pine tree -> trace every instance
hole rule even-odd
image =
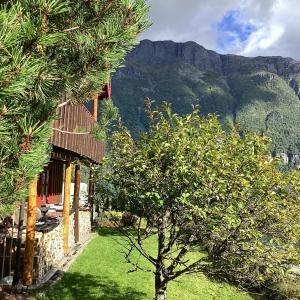
[[[127,53],[135,45],[137,36],[141,32],[149,25],[148,16],[148,7],[144,0],[13,0],[1,1],[0,10],[0,163],[0,218],[6,215],[14,209],[15,202],[26,199],[28,183],[40,172],[48,160],[50,148],[48,144],[56,109],[60,98],[64,95],[68,101],[78,103],[89,99],[100,91],[109,74],[119,66]]]

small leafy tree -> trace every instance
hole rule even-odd
[[[124,128],[112,135],[112,148],[99,172],[100,189],[103,193],[107,183],[106,200],[115,202],[115,207],[122,207],[139,217],[135,234],[130,231],[124,231],[129,243],[124,249],[126,259],[138,269],[142,269],[133,256],[134,249],[153,266],[152,270],[155,276],[155,299],[160,300],[166,299],[167,284],[182,275],[199,272],[214,276],[224,276],[245,286],[260,286],[268,284],[276,274],[282,274],[292,263],[299,263],[299,252],[295,246],[299,233],[300,210],[299,193],[300,184],[297,176],[279,173],[276,168],[277,163],[268,156],[269,139],[248,132],[242,138],[235,128],[227,135],[215,116],[202,117],[195,108],[190,115],[182,116],[175,115],[168,104],[164,104],[162,110],[153,111],[149,101],[147,110],[150,118],[150,129],[137,140],[133,140],[129,132]],[[157,236],[157,253],[149,253],[143,241],[153,235]]]

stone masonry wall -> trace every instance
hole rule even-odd
[[[36,255],[34,271],[34,277],[37,283],[44,277],[47,272],[54,268],[59,267],[60,262],[64,259],[63,238],[63,222],[62,218],[59,225],[51,231],[43,233],[41,232],[36,232],[37,243],[36,246]],[[79,243],[82,243],[88,238],[91,231],[90,214],[90,210],[79,210]],[[75,245],[74,230],[74,213],[70,214],[69,233],[69,252],[73,249]]]
[[[82,243],[86,241],[89,236],[89,234],[91,231],[91,217],[90,210],[81,210],[79,216],[79,241]]]

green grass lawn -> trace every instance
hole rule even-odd
[[[46,299],[51,300],[65,299],[92,300],[134,300],[145,299],[150,300],[154,298],[154,283],[153,274],[140,271],[130,273],[126,272],[132,267],[125,263],[121,251],[120,253],[122,238],[119,233],[112,229],[101,229],[98,236],[92,240],[83,252],[72,265],[61,281],[52,289],[47,294]],[[171,282],[168,288],[167,295],[169,300],[208,300],[212,299],[225,300],[248,300],[253,299],[248,295],[227,284],[222,283],[212,282],[202,275],[185,275],[175,282]],[[149,243],[148,245],[154,252],[156,247],[155,243]]]

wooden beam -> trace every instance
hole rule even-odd
[[[65,174],[64,193],[63,214],[63,230],[64,250],[64,254],[67,255],[69,250],[68,248],[69,228],[70,208],[70,200],[71,180],[72,166],[70,160],[66,162]]]
[[[33,279],[33,267],[35,251],[35,235],[36,213],[36,209],[37,187],[37,177],[29,184],[29,193],[27,205],[27,215],[26,236],[26,240],[24,258],[23,284],[27,286],[32,285]]]
[[[94,96],[93,99],[93,117],[94,121],[96,121],[97,123],[98,115],[98,96]]]
[[[80,166],[78,163],[75,168],[75,176],[74,195],[74,200],[73,205],[75,213],[74,214],[74,230],[75,242],[77,243],[79,240],[79,209],[80,191]]]
[[[107,85],[107,89],[108,99],[112,100],[111,99],[111,81],[109,77]]]

